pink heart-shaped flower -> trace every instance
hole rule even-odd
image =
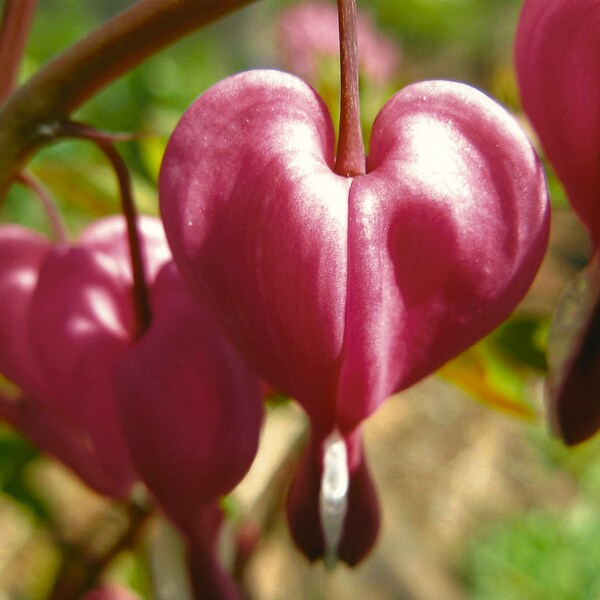
[[[409,387],[493,329],[509,315],[529,287],[545,251],[548,233],[548,202],[542,169],[527,139],[508,113],[472,87],[450,82],[429,82],[408,86],[386,103],[373,125],[366,175],[347,179],[334,173],[334,131],[327,109],[314,90],[295,77],[275,71],[252,71],[228,78],[207,91],[187,110],[169,141],[161,169],[159,187],[162,216],[174,259],[191,288],[205,298],[217,321],[256,370],[276,388],[296,398],[309,413],[314,441],[292,488],[289,511],[292,528],[297,514],[315,522],[320,482],[329,433],[337,430],[346,441],[355,436],[359,425],[390,393]],[[348,462],[349,482],[360,487],[348,490],[347,516],[361,512],[352,504],[366,501],[376,530],[377,515],[372,487],[362,459]],[[296,538],[307,555],[313,558],[327,545],[318,532]],[[351,536],[360,547],[338,547],[338,556],[362,556],[374,538],[371,534]]]
[[[247,472],[256,454],[263,413],[261,387],[258,379],[216,327],[206,311],[191,299],[173,262],[161,268],[151,292],[153,319],[149,329],[128,351],[119,365],[116,384],[117,400],[126,439],[138,472],[164,512],[178,527],[187,542],[187,556],[192,581],[199,597],[231,600],[240,598],[237,590],[218,562],[217,551],[222,515],[217,503],[220,497],[230,492]]]
[[[164,510],[181,529],[193,532],[197,513],[201,508],[228,493],[245,475],[256,453],[263,414],[261,389],[258,378],[241,359],[198,303],[192,301],[174,264],[170,262],[162,268],[150,293],[154,318],[148,330],[128,351],[119,364],[117,378],[117,400],[126,437],[139,473]]]
[[[86,483],[99,492],[118,497],[126,495],[137,478],[130,460],[116,409],[114,388],[116,367],[133,340],[136,329],[125,223],[123,217],[111,217],[88,227],[76,244],[52,244],[40,236],[18,226],[6,226],[0,229],[0,291],[0,371],[21,388],[23,395],[13,406],[5,403],[3,414],[43,449],[53,454],[74,470]],[[142,217],[139,226],[148,271],[153,274],[170,256],[160,220]]]
[[[20,226],[14,225],[5,225],[0,228],[0,359],[0,370],[8,379],[36,390],[42,385],[43,378],[32,355],[33,349],[26,334],[28,313],[31,297],[36,286],[40,269],[52,247],[51,243],[40,235]]]
[[[600,48],[600,2],[596,0],[526,0],[523,5],[515,42],[515,64],[523,108],[539,136],[542,146],[564,187],[573,209],[589,232],[592,250],[592,256],[586,272],[580,275],[563,296],[555,315],[549,347],[548,399],[550,418],[556,432],[568,444],[580,443],[595,434],[600,427],[600,171],[600,68],[597,61]]]
[[[373,127],[366,176],[345,178],[333,173],[334,132],[327,110],[314,91],[294,76],[272,71],[253,71],[231,77],[210,89],[191,106],[175,129],[166,151],[160,177],[161,210],[172,253],[185,278],[205,295],[223,327],[254,366],[274,386],[298,399],[322,431],[350,432],[391,393],[415,383],[493,329],[508,316],[529,287],[543,255],[548,235],[548,205],[543,174],[527,139],[509,115],[483,94],[465,85],[448,82],[432,82],[410,85],[391,99],[381,111]]]
[[[523,5],[515,40],[515,64],[522,104],[538,135],[547,156],[564,186],[573,208],[590,233],[593,247],[600,247],[600,140],[600,68],[597,63],[600,47],[600,2],[596,0],[526,0]]]

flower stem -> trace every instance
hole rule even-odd
[[[26,44],[30,28],[37,5],[37,0],[6,0],[0,30],[0,105],[4,102],[14,89]]]
[[[102,553],[93,552],[86,546],[82,546],[63,543],[63,561],[49,596],[50,600],[72,600],[82,597],[83,593],[98,584],[105,570],[119,553],[135,546],[142,535],[152,513],[148,508],[138,506],[133,503],[129,503],[123,506],[127,519],[127,527],[115,540],[112,545],[104,549]],[[90,532],[89,538],[95,541],[94,532]]]
[[[140,239],[137,224],[137,212],[133,198],[131,180],[126,163],[114,146],[113,142],[115,138],[110,135],[83,124],[69,121],[60,124],[56,134],[61,136],[87,139],[95,143],[104,154],[111,164],[118,180],[121,200],[121,208],[127,224],[127,229],[133,280],[133,297],[135,312],[137,320],[136,337],[141,336],[149,327],[151,320],[151,311]]]
[[[365,174],[365,156],[360,117],[358,45],[356,0],[337,0],[339,24],[341,85],[339,135],[335,172],[340,175],[351,177]]]
[[[25,84],[11,95],[0,109],[0,204],[13,179],[31,153],[47,140],[46,133],[57,121],[64,120],[77,108],[109,83],[150,56],[186,34],[256,0],[141,0],[97,29],[42,68]],[[17,5],[22,0],[14,0]]]
[[[28,172],[22,172],[17,176],[17,180],[32,191],[39,200],[45,212],[52,231],[54,235],[55,240],[60,243],[66,243],[68,240],[68,234],[58,209],[54,200],[39,180],[32,174]]]

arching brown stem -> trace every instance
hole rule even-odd
[[[186,34],[256,0],[142,0],[131,8],[113,18],[49,63],[13,94],[0,109],[0,202],[16,173],[20,170],[29,154],[46,140],[49,131],[52,135],[55,122],[67,119],[72,112],[106,85],[150,56]]]
[[[32,174],[27,171],[23,171],[17,176],[17,180],[33,192],[40,202],[46,215],[53,234],[57,242],[66,243],[68,239],[68,234],[57,206],[54,200],[39,180]]]
[[[348,176],[357,176],[365,173],[365,155],[360,118],[358,45],[356,0],[337,0],[340,37],[340,58],[341,80],[340,115],[339,137],[335,170],[339,175]]]
[[[60,124],[57,130],[57,135],[64,137],[72,137],[90,140],[96,144],[110,162],[117,178],[120,195],[122,212],[126,221],[133,280],[133,298],[134,308],[137,320],[136,337],[142,335],[149,327],[151,320],[151,311],[140,237],[137,224],[137,212],[133,198],[131,180],[126,163],[114,146],[114,139],[109,135],[84,124],[68,121]]]

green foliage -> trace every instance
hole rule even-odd
[[[49,521],[49,515],[45,506],[30,488],[27,481],[27,473],[29,468],[39,457],[39,451],[21,436],[6,427],[0,427],[0,491],[10,497],[36,517],[45,521]]]
[[[496,525],[487,533],[472,540],[466,559],[467,581],[471,590],[470,600],[587,600],[596,600],[600,592],[600,579],[598,575],[598,566],[600,559],[600,537],[596,534],[600,528],[600,515],[589,506],[577,506],[561,519],[551,512],[534,511]]]

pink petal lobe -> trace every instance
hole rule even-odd
[[[353,567],[364,559],[375,543],[378,534],[380,522],[380,511],[376,491],[363,454],[360,432],[355,432],[345,439],[349,449],[348,466],[349,472],[348,505],[342,534],[337,550],[337,557]],[[323,469],[323,441],[319,442],[313,437],[300,462],[291,485],[286,506],[287,518],[292,536],[296,544],[311,561],[318,560],[326,554],[326,546],[319,507]]]
[[[80,245],[70,246],[56,246],[48,255],[40,271],[38,283],[31,301],[28,334],[34,355],[47,384],[45,389],[36,394],[36,399],[81,435],[89,446],[97,467],[120,495],[126,493],[136,478],[125,443],[115,404],[114,383],[116,368],[125,350],[131,342],[134,323],[130,277],[118,277],[119,268],[108,254]]]
[[[170,263],[161,270],[152,291],[153,320],[149,330],[127,353],[119,367],[117,382],[117,398],[126,437],[136,466],[143,479],[167,515],[183,530],[193,531],[198,513],[202,507],[228,492],[239,482],[250,466],[256,452],[262,419],[262,405],[259,381],[217,330],[199,303],[192,300],[174,265]]]
[[[48,408],[45,404],[30,396],[23,395],[17,399],[11,399],[0,396],[0,418],[22,433],[44,452],[65,464],[84,482],[99,493],[114,497],[123,497],[128,490],[131,481],[122,481],[98,467],[98,461],[92,445],[86,435],[61,415]]]
[[[554,430],[567,445],[575,445],[592,437],[600,428],[600,253],[597,253],[585,270],[578,274],[563,293],[554,315],[548,341],[548,355],[549,367],[546,380],[548,396],[549,416]]]
[[[27,334],[27,315],[32,294],[37,282],[39,269],[51,247],[49,241],[28,229],[14,225],[5,225],[0,228],[0,372],[20,387],[31,390],[39,387],[41,376],[38,371],[36,362],[32,355]]]
[[[600,295],[597,300],[581,341],[571,364],[563,380],[554,404],[556,427],[566,444],[572,445],[582,442],[594,435],[600,428]]]
[[[176,259],[190,285],[201,286],[232,339],[261,374],[277,388],[297,397],[326,434],[336,421],[343,431],[351,431],[390,393],[416,382],[498,325],[510,313],[527,290],[541,261],[548,235],[547,195],[542,170],[525,136],[507,113],[474,88],[448,82],[413,84],[398,94],[383,108],[374,126],[367,176],[342,180],[331,172],[331,130],[322,105],[308,87],[287,74],[257,71],[231,77],[205,93],[186,113],[171,138],[161,171],[160,194],[165,227]]]
[[[310,413],[331,422],[336,366],[343,340],[346,287],[347,199],[350,182],[332,173],[334,137],[332,125],[324,104],[312,89],[295,77],[272,71],[255,71],[233,76],[210,89],[193,104],[177,127],[166,150],[160,177],[161,210],[172,251],[184,277],[204,294],[226,330],[247,359],[276,388],[299,399]]]
[[[540,139],[543,148],[565,188],[573,208],[590,232],[594,249],[600,245],[600,172],[598,168],[600,162],[600,71],[598,67],[598,56],[600,52],[600,2],[596,0],[526,0],[523,5],[515,42],[515,63],[522,104]]]
[[[110,374],[129,341],[133,323],[130,293],[130,288],[114,278],[111,270],[104,267],[103,260],[82,247],[66,247],[56,246],[48,255],[40,271],[38,283],[31,302],[29,326],[29,335],[38,364],[51,381],[52,389],[47,392],[48,401],[67,402],[66,398],[70,396],[75,404],[63,406],[65,413],[81,416],[88,408],[88,403],[77,397],[82,393],[89,391],[90,383],[110,386]]]
[[[132,274],[130,252],[125,221],[121,215],[116,215],[96,221],[83,230],[78,240],[79,244],[95,254],[101,253],[109,257],[106,266],[110,264],[115,270],[115,276],[121,280],[131,282]],[[157,218],[146,216],[140,216],[137,221],[138,234],[140,238],[147,280],[150,284],[155,278],[162,265],[171,259],[171,254],[165,236],[161,221]]]
[[[343,431],[350,430],[375,409],[388,394],[411,385],[478,340],[506,319],[530,286],[545,251],[548,233],[548,204],[543,174],[530,144],[509,115],[484,95],[465,85],[448,82],[428,82],[410,85],[391,99],[377,117],[373,129],[367,175],[353,180],[349,200],[348,291],[344,350],[339,389],[339,423]]]

